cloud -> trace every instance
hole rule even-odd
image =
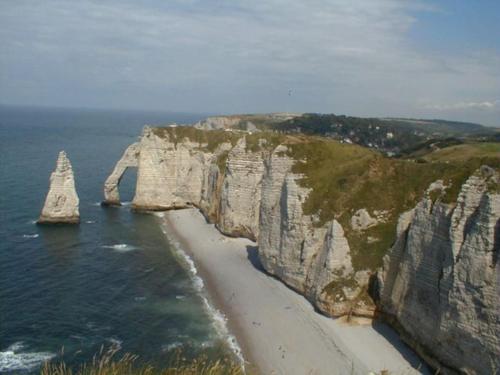
[[[490,101],[472,102],[474,101],[466,102],[461,102],[449,104],[440,104],[428,105],[424,107],[440,111],[461,110],[468,109],[489,110],[494,109],[500,104],[500,99],[495,101]]]
[[[106,2],[50,0],[37,1],[0,2],[0,45],[0,102],[23,102],[55,105],[150,108],[211,112],[300,111],[339,112],[362,115],[412,116],[426,114],[420,103],[466,103],[468,97],[500,97],[500,58],[496,54],[483,51],[461,51],[456,55],[431,53],[414,47],[407,33],[418,25],[418,12],[436,11],[428,1],[377,0],[313,0],[309,1],[287,0],[216,0],[127,1],[111,0]],[[288,96],[288,89],[293,89],[294,95]]]

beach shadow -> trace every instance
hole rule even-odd
[[[256,246],[252,246],[248,245],[246,246],[247,254],[247,258],[254,267],[258,270],[267,274],[267,273],[262,265],[258,255],[258,247]]]
[[[429,366],[402,340],[397,332],[385,322],[377,320],[373,320],[372,325],[373,329],[386,339],[405,359],[413,368],[418,369],[419,373],[432,375],[433,373]],[[247,258],[254,268],[263,273],[276,280],[289,289],[305,298],[300,292],[294,289],[275,276],[267,272],[264,268],[259,258],[258,251],[258,246],[247,245],[246,248],[247,254]],[[311,305],[316,313],[322,316],[325,316],[312,302]]]
[[[493,266],[497,266],[499,260],[500,254],[500,250],[499,252],[500,246],[500,219],[498,219],[495,226],[494,239],[493,249],[498,249],[493,252]],[[500,283],[500,274],[499,272],[498,280]]]
[[[396,331],[386,323],[382,321],[373,320],[372,325],[373,329],[386,339],[405,359],[413,368],[418,369],[420,373],[425,374],[433,374],[430,368],[423,359],[419,358],[419,356],[404,342]]]

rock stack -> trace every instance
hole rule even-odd
[[[65,152],[62,150],[59,154],[56,167],[50,178],[50,185],[43,209],[37,223],[40,224],[54,224],[58,223],[73,224],[78,224],[80,220],[79,209],[79,199],[76,191],[73,170],[70,162]]]

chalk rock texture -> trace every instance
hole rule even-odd
[[[73,171],[71,164],[65,152],[61,151],[58,157],[56,168],[50,177],[50,187],[40,216],[38,220],[38,224],[54,224],[59,223],[78,224],[80,220],[79,209],[79,199],[75,187],[75,183]]]
[[[349,246],[342,227],[337,221],[332,221],[319,228],[314,226],[312,217],[303,214],[302,206],[308,195],[309,191],[299,185],[298,180],[303,177],[291,172],[295,160],[286,155],[286,146],[266,147],[265,143],[249,148],[243,134],[235,144],[223,143],[214,148],[188,138],[178,139],[173,132],[156,132],[153,128],[145,127],[140,142],[128,148],[105,183],[105,201],[115,204],[119,203],[118,184],[126,168],[137,166],[138,170],[136,189],[132,207],[137,210],[164,210],[196,206],[223,233],[230,236],[243,236],[259,242],[259,256],[265,269],[278,277],[291,287],[302,293],[328,315],[340,315],[353,312],[372,315],[375,307],[363,305],[361,310],[356,310],[359,304],[358,294],[368,284],[368,278],[356,277],[352,267]],[[208,123],[217,123],[217,118],[211,118]],[[347,277],[349,286],[342,284]]]
[[[203,189],[208,178],[209,169],[216,157],[216,153],[202,151],[204,145],[186,139],[180,143],[167,137],[160,137],[150,128],[145,128],[141,139],[138,163],[138,171],[136,191],[132,204],[134,209],[155,210],[161,210],[188,207],[193,205],[199,206]]]
[[[317,218],[304,212],[303,207],[311,191],[300,182],[304,176],[294,172],[294,161],[286,145],[270,146],[247,142],[249,134],[219,131],[217,136],[231,134],[231,141],[213,144],[201,142],[204,137],[189,136],[189,132],[174,132],[146,127],[138,145],[132,145],[125,153],[107,182],[106,190],[110,201],[118,201],[117,187],[123,168],[137,165],[138,173],[133,208],[143,210],[164,210],[195,206],[222,232],[231,236],[243,236],[257,241],[260,261],[264,269],[310,300],[317,309],[330,316],[351,314],[373,316],[376,307],[429,362],[444,372],[457,371],[472,374],[488,374],[498,372],[500,364],[500,285],[499,238],[500,196],[498,192],[498,173],[486,166],[468,179],[455,203],[444,204],[438,190],[445,191],[448,187],[441,182],[434,183],[416,207],[400,216],[393,246],[384,258],[382,267],[376,274],[377,307],[368,294],[368,284],[374,281],[373,271],[354,269],[345,229],[362,231],[377,223],[386,222],[390,211],[356,211],[348,228],[343,228],[339,221],[332,220],[319,226]],[[213,120],[218,128],[232,125]]]
[[[204,130],[213,130],[228,129],[233,127],[239,124],[242,118],[235,116],[212,116],[214,117],[209,117],[195,124],[196,128]]]
[[[372,315],[374,309],[358,298],[362,289],[369,281],[364,279],[365,285],[358,285],[352,266],[349,246],[342,227],[335,219],[320,227],[313,226],[313,218],[303,213],[302,207],[309,193],[309,189],[301,187],[298,182],[302,176],[291,172],[294,161],[283,152],[287,149],[279,145],[265,162],[265,170],[263,178],[260,210],[259,257],[266,271],[276,276],[288,285],[308,298],[318,309],[331,316],[338,316],[353,312],[363,315]],[[354,288],[343,289],[347,279]]]
[[[351,225],[352,229],[357,230],[364,230],[369,228],[377,224],[378,223],[377,219],[374,218],[370,216],[369,212],[365,209],[363,208],[355,212],[351,219]]]
[[[424,198],[414,209],[401,216],[398,225],[396,242],[384,259],[384,265],[378,275],[380,290],[380,307],[393,321],[410,344],[414,347],[431,363],[445,373],[456,371],[469,374],[494,374],[500,372],[500,232],[500,195],[489,187],[499,184],[499,176],[488,167],[484,167],[465,182],[455,205],[431,201],[429,197]]]
[[[246,237],[255,241],[258,236],[259,230],[259,215],[261,195],[261,187],[264,167],[262,153],[247,151],[245,137],[242,137],[229,153],[226,165],[225,174],[221,192],[219,218],[217,225],[220,231],[230,235]]]
[[[139,143],[132,143],[126,150],[120,160],[119,160],[110,176],[109,176],[105,182],[104,191],[104,196],[105,198],[103,203],[107,205],[121,205],[119,193],[118,186],[127,168],[136,168],[138,165],[138,158],[140,150],[140,146]]]

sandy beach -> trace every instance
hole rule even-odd
[[[258,261],[256,244],[246,239],[225,237],[212,225],[207,223],[199,211],[194,209],[165,212],[164,226],[169,238],[179,243],[192,258],[206,286],[211,302],[226,316],[229,329],[235,336],[250,368],[256,368],[261,374],[360,374],[379,373],[386,369],[392,374],[412,374],[425,373],[421,361],[409,348],[405,346],[394,331],[385,324],[359,320],[357,324],[349,324],[341,319],[330,319],[316,312],[308,301],[276,279],[263,272]]]

